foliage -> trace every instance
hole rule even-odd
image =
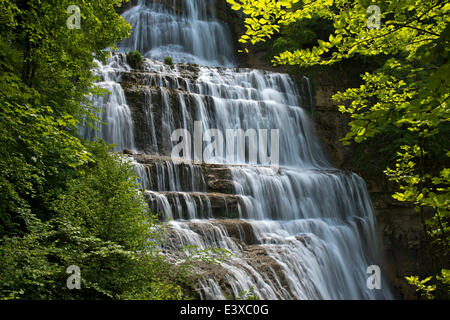
[[[183,295],[180,287],[168,281],[168,275],[161,270],[171,269],[167,262],[161,257],[159,248],[164,238],[164,232],[156,217],[150,214],[144,197],[136,191],[138,187],[135,174],[131,165],[119,156],[109,156],[105,155],[98,165],[82,178],[69,182],[68,193],[60,196],[55,203],[55,210],[58,215],[55,222],[59,227],[60,232],[66,232],[70,233],[72,228],[80,232],[100,240],[105,243],[97,255],[78,260],[67,261],[67,263],[83,266],[83,279],[86,283],[86,287],[113,298],[129,297],[131,288],[133,299],[143,295],[147,298],[158,299],[180,299]],[[76,241],[74,251],[83,249]],[[108,253],[108,244],[113,247]],[[167,281],[159,280],[165,277]]]
[[[227,0],[234,10],[241,10],[245,15],[246,32],[239,41],[245,44],[255,44],[273,37],[285,27],[300,22],[309,21],[315,17],[326,20],[333,24],[334,29],[327,39],[317,39],[316,45],[311,48],[289,48],[272,59],[275,65],[295,65],[303,67],[315,65],[331,65],[357,56],[374,57],[386,56],[386,61],[382,67],[372,72],[365,72],[362,76],[363,84],[358,88],[351,88],[344,92],[339,92],[332,98],[343,104],[338,109],[351,117],[350,130],[343,140],[347,144],[353,141],[359,143],[392,133],[398,137],[395,168],[387,168],[385,172],[391,180],[399,184],[399,191],[393,195],[396,200],[413,203],[420,213],[429,244],[433,247],[434,271],[435,275],[444,266],[448,266],[449,238],[450,185],[448,163],[449,152],[448,148],[450,111],[448,101],[450,94],[449,65],[450,31],[449,27],[450,3],[438,0],[387,0],[376,3],[368,0],[353,1],[345,0],[286,0],[282,1],[266,0]],[[380,23],[376,25],[377,19],[368,7],[374,3],[380,10]],[[426,220],[425,209],[433,211],[433,218]],[[425,286],[425,282],[411,280],[417,285]],[[442,286],[442,284],[437,283],[437,293]]]
[[[423,280],[419,280],[419,277],[415,276],[411,276],[409,277],[405,277],[405,278],[408,282],[410,284],[417,287],[416,291],[419,291],[423,293],[427,299],[434,299],[433,292],[436,288],[436,285],[427,285],[427,281],[428,283],[432,278],[433,277],[429,277]]]
[[[196,262],[201,261],[210,264],[219,264],[223,262],[232,256],[232,253],[227,250],[222,248],[218,248],[214,247],[201,249],[197,246],[187,245],[182,248],[186,255],[185,263],[186,261],[188,265],[195,261]]]
[[[0,169],[2,173],[0,177],[0,233],[9,234],[16,232],[25,232],[30,219],[34,216],[41,218],[46,218],[45,208],[53,195],[61,186],[61,180],[75,173],[76,169],[92,160],[91,155],[76,137],[70,134],[70,129],[75,127],[77,120],[68,114],[56,115],[52,107],[35,106],[37,93],[33,90],[22,85],[18,77],[12,74],[6,74],[0,80],[0,102],[2,106],[0,110]]]
[[[127,55],[127,61],[130,66],[135,69],[139,69],[142,67],[143,59],[142,55],[138,50],[130,52]]]
[[[428,277],[422,280],[421,281],[418,276],[404,277],[408,282],[410,284],[416,287],[416,291],[423,295],[427,299],[434,299],[435,297],[434,293],[436,290],[436,285],[431,285],[427,284],[433,277]],[[436,276],[436,280],[440,282],[444,286],[450,286],[450,270],[442,269],[441,274]]]
[[[90,93],[96,93],[97,89],[93,84],[94,77],[90,71],[93,66],[93,59],[102,60],[106,57],[105,49],[129,34],[130,28],[126,21],[115,12],[115,6],[120,6],[122,0],[109,1],[105,0],[99,0],[87,2],[79,0],[20,1],[14,0],[3,0],[2,5],[0,35],[4,45],[10,48],[17,63],[14,67],[14,71],[20,76],[24,84],[35,89],[39,93],[38,100],[41,105],[51,106],[58,114],[65,112],[77,118],[79,114],[88,113],[87,108],[80,108],[80,102],[89,107],[89,102],[85,96]],[[67,12],[67,8],[72,5],[79,5],[82,14],[81,29],[67,29],[67,19],[71,16]]]
[[[149,211],[142,195],[136,185],[136,177],[130,165],[119,156],[110,153],[105,143],[81,141],[77,136],[77,128],[85,118],[96,121],[87,96],[102,93],[94,84],[95,78],[91,71],[95,59],[102,60],[108,55],[104,48],[113,48],[115,43],[129,34],[130,26],[114,11],[124,0],[68,1],[64,0],[33,1],[3,0],[0,17],[0,173],[0,299],[179,299],[188,297],[182,287],[184,279],[174,277],[178,271],[160,253],[160,247],[165,235],[165,227]],[[66,287],[67,269],[71,264],[81,268],[81,290],[70,290]],[[69,5],[77,5],[82,9],[81,29],[67,29],[66,22],[69,16],[66,10]]]
[[[0,113],[0,168],[2,172],[0,179],[1,203],[0,233],[8,235],[27,232],[30,219],[49,219],[48,207],[52,200],[61,190],[66,180],[76,174],[81,166],[92,160],[90,154],[75,136],[77,124],[84,114],[91,119],[95,118],[90,112],[87,94],[99,92],[93,84],[94,79],[91,70],[94,58],[100,59],[106,57],[103,49],[128,34],[129,27],[122,18],[115,13],[113,5],[119,5],[122,1],[91,1],[88,5],[83,1],[27,1],[3,0],[0,15],[0,102],[2,106]],[[78,4],[83,10],[82,29],[67,29],[66,22],[69,16],[66,12],[68,5]]]
[[[250,290],[246,291],[247,290],[242,290],[236,298],[236,300],[260,300],[258,296],[254,293],[254,289],[255,288],[251,287]]]
[[[181,288],[172,278],[169,270],[173,269],[160,254],[159,248],[164,236],[164,227],[158,223],[156,217],[150,214],[143,196],[137,192],[136,177],[131,166],[118,155],[96,154],[96,164],[90,165],[82,176],[67,182],[67,191],[59,195],[53,204],[54,213],[51,219],[44,223],[39,220],[32,221],[31,231],[22,237],[2,238],[0,259],[4,267],[0,272],[1,285],[0,296],[4,298],[41,299],[112,299],[116,298],[149,299],[180,299],[185,296]],[[65,285],[68,275],[64,272],[69,265],[80,266],[82,283],[81,290],[69,291]]]
[[[173,276],[180,283],[184,289],[193,290],[196,286],[200,276],[196,268],[201,264],[206,264],[210,266],[220,266],[223,262],[232,257],[232,253],[226,249],[214,247],[200,248],[199,246],[191,245],[187,245],[182,247],[180,251],[183,255],[177,256],[175,264],[177,268],[172,268]],[[191,297],[198,294],[192,292]]]
[[[164,63],[167,65],[173,65],[173,61],[172,57],[167,57],[164,59]]]
[[[241,290],[237,296],[235,297],[230,296],[232,295],[227,295],[227,299],[230,300],[260,300],[259,296],[254,292],[254,287],[252,287],[248,290]]]
[[[271,39],[267,39],[267,41],[256,44],[255,49],[267,51],[266,58],[271,60],[273,56],[277,56],[287,50],[306,49],[314,46],[318,39],[326,40],[333,29],[332,23],[317,16],[312,16],[311,20],[299,20],[285,26],[281,26],[279,34],[273,35]]]

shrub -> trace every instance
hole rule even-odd
[[[167,57],[164,59],[164,63],[167,65],[173,65],[173,59],[171,57]]]
[[[127,61],[130,66],[134,69],[140,69],[142,66],[143,61],[143,57],[141,53],[138,51],[132,51],[127,54]]]
[[[45,222],[35,219],[28,221],[30,232],[24,236],[6,237],[0,238],[0,299],[155,299],[181,299],[186,297],[176,278],[177,273],[160,253],[160,246],[165,234],[164,226],[150,213],[143,195],[137,190],[136,177],[132,167],[118,155],[108,153],[100,146],[96,152],[96,162],[85,167],[85,173],[78,177],[68,180],[66,187],[53,203],[51,218]],[[68,290],[65,283],[70,275],[65,271],[72,265],[79,266],[81,273],[81,290]]]

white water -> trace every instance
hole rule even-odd
[[[123,63],[124,56],[116,55],[110,59],[108,65],[104,66],[98,62],[99,67],[94,71],[95,75],[100,77],[100,81],[96,83],[97,86],[108,91],[109,94],[102,96],[94,96],[90,98],[91,102],[98,110],[95,114],[102,122],[97,124],[95,129],[87,126],[80,128],[80,132],[83,137],[92,140],[98,138],[102,138],[109,144],[116,144],[115,151],[122,151],[126,148],[134,150],[134,133],[133,122],[131,116],[131,112],[127,104],[123,89],[119,83],[121,72],[130,70],[129,66]]]
[[[108,127],[96,133],[108,142],[118,144],[117,151],[125,148],[160,156],[159,160],[150,165],[133,160],[142,185],[154,210],[162,212],[164,218],[173,218],[168,250],[177,250],[186,245],[195,245],[201,248],[220,247],[228,249],[235,256],[224,263],[224,273],[220,278],[206,274],[201,280],[199,294],[206,299],[225,299],[230,293],[236,297],[242,290],[252,289],[262,299],[387,299],[393,297],[384,279],[381,290],[369,290],[366,286],[368,265],[381,265],[376,236],[376,221],[364,181],[355,174],[342,172],[332,167],[315,135],[313,125],[303,106],[312,107],[309,82],[305,78],[301,97],[294,81],[287,75],[247,69],[215,68],[210,66],[230,66],[234,64],[230,36],[226,27],[214,18],[213,1],[183,0],[181,16],[173,8],[180,7],[180,1],[143,2],[122,14],[134,27],[134,34],[120,45],[121,51],[139,49],[148,57],[162,60],[169,55],[179,62],[192,62],[204,65],[197,70],[184,65],[165,66],[162,62],[148,59],[145,64],[143,109],[146,132],[138,132],[133,125],[133,118],[120,83],[122,75],[129,70],[121,55],[115,55],[110,64],[99,68],[102,79],[99,85],[113,92],[107,99],[94,98],[93,103],[107,112],[102,116]],[[173,163],[168,157],[173,146],[169,136],[175,129],[184,128],[193,133],[194,121],[201,121],[204,129],[280,129],[280,171],[274,175],[273,168],[246,164],[236,159],[205,158],[205,163],[214,163],[227,169],[234,184],[233,195],[209,193],[202,167],[191,162]],[[217,209],[212,207],[222,196],[224,215],[237,214],[240,220],[227,221],[214,219]],[[239,236],[230,234],[230,223],[239,230]],[[264,262],[258,262],[254,255],[258,252],[264,252],[259,257]],[[136,143],[141,134],[147,138]],[[89,130],[83,135],[93,138]],[[237,205],[231,204],[237,198]]]
[[[153,1],[140,0],[137,6],[125,12],[123,16],[133,27],[131,37],[123,42],[119,48],[126,52],[130,50],[139,50],[145,57],[163,60],[167,57],[171,57],[174,62],[186,62],[212,66],[234,66],[234,57],[231,37],[226,25],[218,21],[214,15],[214,0],[191,1],[179,0]]]

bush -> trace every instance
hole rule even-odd
[[[164,63],[167,65],[173,65],[173,59],[171,57],[167,57],[164,59]]]
[[[96,162],[85,169],[85,175],[69,180],[65,191],[60,194],[51,206],[53,209],[52,218],[45,222],[38,219],[27,221],[30,232],[23,236],[6,237],[0,240],[0,299],[181,299],[187,297],[178,283],[177,272],[160,254],[160,245],[165,234],[164,226],[157,222],[156,217],[150,213],[143,195],[137,190],[136,177],[131,166],[119,156],[114,154],[110,155],[100,147],[101,152],[96,151]],[[70,265],[77,265],[81,271],[81,290],[68,290],[65,283],[70,275],[65,272]]]
[[[265,58],[270,61],[273,57],[278,55],[287,50],[292,51],[299,49],[311,48],[317,44],[317,40],[328,40],[329,35],[333,32],[333,24],[329,21],[313,15],[311,19],[297,21],[283,27],[282,28],[279,34],[274,35],[274,37],[264,42],[257,43],[255,46],[255,50],[265,52]]]
[[[142,54],[138,51],[132,51],[127,54],[127,61],[130,66],[134,69],[140,69],[142,68],[143,58]]]

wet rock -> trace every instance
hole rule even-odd
[[[312,239],[309,236],[305,235],[300,235],[295,237],[298,241],[302,242],[302,243],[305,247],[309,247],[311,243]]]
[[[242,220],[217,220],[212,223],[222,226],[227,232],[229,236],[235,239],[238,239],[242,244],[247,245],[251,245],[259,243],[252,227],[251,224]]]
[[[132,155],[130,156],[134,155],[133,151],[129,149],[124,149],[123,152],[124,155]]]
[[[216,218],[234,219],[239,217],[239,208],[240,198],[234,195],[215,193],[185,192],[158,192],[158,196],[163,196],[171,206],[173,208],[172,213],[174,219],[190,219],[195,217],[199,219]],[[151,192],[143,193],[147,198],[151,207],[154,212],[160,212],[158,198]]]
[[[163,172],[166,177],[170,176],[168,170],[175,170],[178,174],[182,190],[187,191],[198,191],[222,194],[235,194],[235,188],[230,168],[226,166],[217,164],[194,163],[193,161],[174,161],[171,157],[151,155],[135,155],[134,159],[146,168],[150,176],[155,177]],[[165,180],[164,190],[159,190],[157,185],[154,184],[148,189],[156,191],[169,191],[169,179]],[[198,188],[192,188],[192,180],[197,180]],[[156,183],[156,179],[152,180]]]

